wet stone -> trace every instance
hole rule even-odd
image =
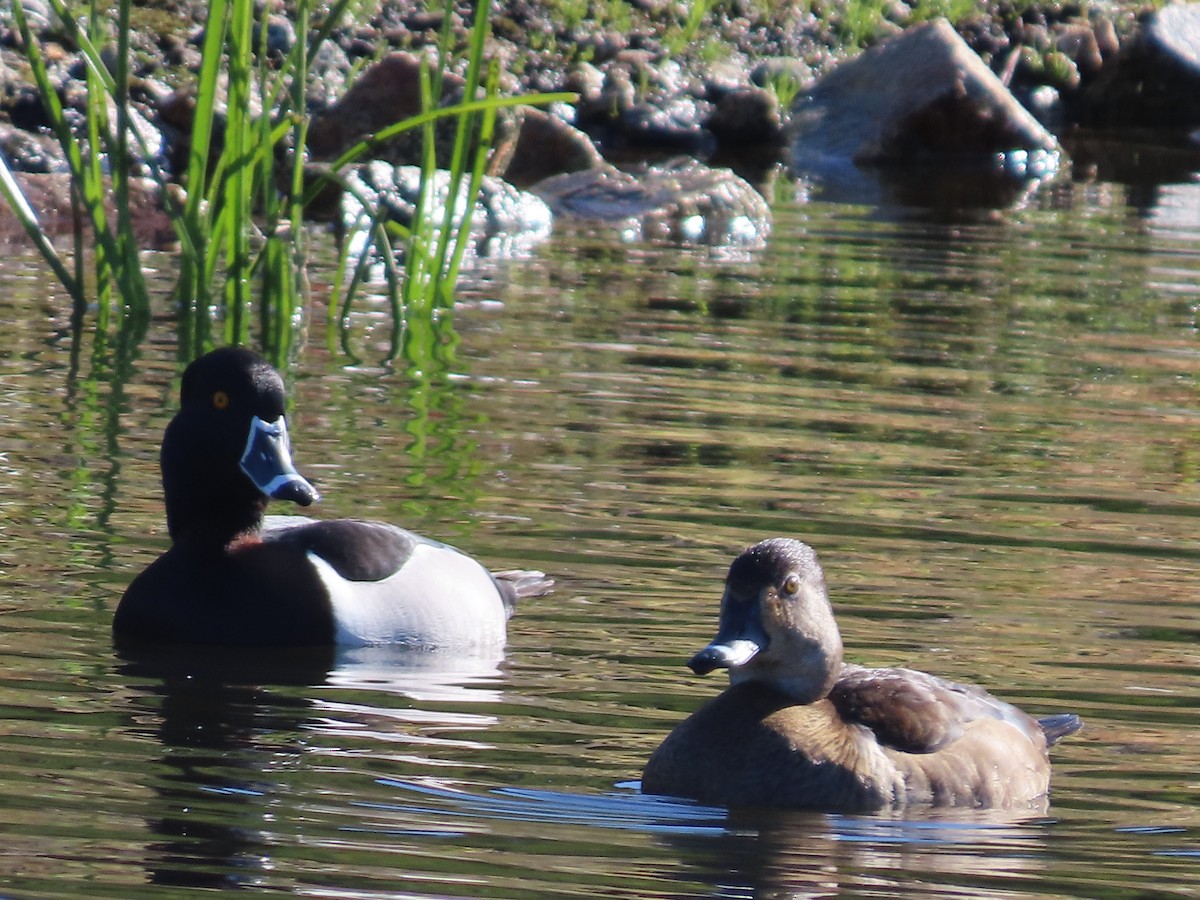
[[[474,250],[478,255],[497,256],[519,255],[549,236],[552,219],[548,206],[535,195],[522,191],[498,178],[484,176],[472,215],[471,233],[475,240]],[[422,189],[421,170],[414,166],[393,166],[381,160],[351,168],[344,178],[347,188],[341,196],[341,222],[348,235],[361,235],[377,215],[406,227],[413,226],[417,202]],[[439,169],[434,175],[430,194],[434,221],[443,221],[446,208],[451,202],[449,173]],[[454,200],[454,220],[457,225],[465,211],[467,179],[463,179],[459,194]]]
[[[5,124],[0,124],[0,151],[11,170],[28,173],[37,173],[68,172],[67,165],[57,141],[45,135],[36,134]]]
[[[602,166],[603,159],[597,148],[585,134],[557,116],[540,109],[532,108],[525,111],[515,145],[503,175],[506,180],[518,186],[530,185],[554,175]]]
[[[549,204],[554,214],[611,225],[627,238],[663,238],[688,243],[754,245],[763,243],[770,231],[771,213],[763,197],[748,183],[727,169],[712,168],[691,159],[672,165],[635,167],[628,172],[606,167],[554,177],[536,185],[531,189]]]
[[[992,163],[997,154],[1020,150],[1053,153],[1059,148],[1054,137],[1030,114],[944,19],[911,28],[903,34],[875,46],[830,71],[799,98],[792,111],[793,158],[798,169],[812,171],[849,162],[878,165],[942,161]]]

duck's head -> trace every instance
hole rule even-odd
[[[169,532],[176,542],[185,536],[201,543],[223,545],[259,530],[268,498],[289,500],[305,507],[319,498],[316,491],[297,471],[292,462],[284,412],[286,399],[283,381],[269,363],[251,351],[240,348],[219,348],[190,363],[181,380],[180,409],[166,429],[160,453]]]
[[[730,567],[721,604],[718,632],[712,642],[693,657],[687,664],[701,676],[717,668],[729,669],[731,683],[763,682],[804,704],[826,696],[841,670],[843,647],[827,594],[822,569],[812,548],[796,539],[772,538],[743,550]]]

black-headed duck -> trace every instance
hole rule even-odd
[[[732,685],[676,727],[650,757],[642,777],[642,792],[683,797],[729,807],[763,806],[848,811],[900,809],[913,805],[986,808],[1034,806],[1046,798],[1051,777],[1047,746],[1082,727],[1078,716],[1067,714],[1037,720],[977,687],[953,683],[919,671],[900,668],[871,669],[843,662],[843,647],[816,552],[798,540],[776,537],[751,546],[735,559],[727,577],[716,638],[688,662],[697,675],[726,667]]]
[[[351,519],[316,520],[300,517],[263,517],[269,498],[307,506],[319,499],[316,490],[293,466],[285,417],[285,388],[280,376],[262,357],[242,348],[221,348],[190,363],[182,378],[180,407],[164,434],[160,458],[171,547],[133,580],[123,596],[112,624],[117,639],[267,646],[400,644],[421,648],[485,649],[504,645],[507,621],[518,597],[544,592],[551,583],[539,572],[491,573],[476,560],[446,545],[384,523]]]

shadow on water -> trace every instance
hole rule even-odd
[[[1085,130],[1063,138],[1072,161],[1073,171],[1097,181],[1143,186],[1193,182],[1200,167],[1200,146],[1192,141],[1165,139],[1164,135],[1154,132],[1092,133]]]
[[[406,701],[489,703],[497,699],[502,651],[471,656],[409,651],[387,647],[339,650],[331,648],[263,649],[250,654],[220,647],[122,647],[119,672],[132,688],[126,733],[158,744],[154,798],[146,806],[145,825],[150,837],[144,852],[147,882],[160,885],[218,888],[270,884],[276,833],[285,825],[277,820],[276,808],[287,789],[281,774],[305,768],[306,734],[374,731],[375,740],[422,740],[419,735],[403,735],[440,724],[482,729],[495,718],[471,713],[404,711]],[[323,700],[313,696],[327,688],[382,692],[397,701],[394,709]]]
[[[954,885],[980,884],[972,896],[1007,896],[1010,891],[984,888],[983,883],[1014,885],[1021,879],[1033,880],[1046,869],[1044,822],[1025,811],[1020,815],[1002,812],[965,810],[894,817],[857,817],[785,812],[730,815],[724,832],[716,841],[700,840],[688,834],[672,834],[663,838],[689,867],[715,886],[718,897],[822,897],[869,889],[884,894],[912,889],[915,884],[924,884],[934,893],[939,882]]]
[[[885,218],[955,222],[994,219],[999,211],[1017,207],[1027,202],[1043,183],[1043,179],[1015,177],[1002,171],[981,170],[977,168],[861,169],[848,162],[843,168],[828,168],[811,180],[811,196],[824,202],[875,207]]]
[[[797,173],[810,199],[872,208],[876,216],[892,220],[942,222],[950,224],[992,220],[1035,202],[1039,192],[1061,190],[1072,184],[1121,184],[1127,192],[1127,203],[1145,215],[1153,214],[1169,186],[1194,184],[1200,165],[1200,148],[1193,142],[1154,132],[1103,134],[1080,131],[1063,137],[1065,152],[1062,169],[1024,173],[1011,171],[998,161],[994,166],[966,166],[866,167],[847,160],[812,172]]]

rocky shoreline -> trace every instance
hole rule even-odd
[[[502,63],[504,93],[572,90],[579,100],[513,118],[493,160],[493,174],[541,196],[557,213],[586,216],[631,205],[637,218],[654,197],[679,211],[659,218],[721,215],[746,232],[738,216],[762,217],[762,199],[723,167],[754,173],[777,167],[829,169],[989,160],[1002,153],[1020,161],[1016,178],[1045,174],[1011,152],[1056,154],[1080,133],[1125,134],[1135,128],[1190,158],[1200,159],[1200,3],[1174,4],[1159,10],[1134,4],[996,4],[952,26],[945,22],[919,21],[921,7],[894,2],[873,22],[849,22],[830,4],[770,4],[769,12],[746,0],[714,3],[701,19],[688,20],[690,5],[657,0],[589,5],[593,18],[571,19],[564,5],[521,0],[500,5],[493,14],[490,53]],[[339,29],[314,61],[315,79],[308,93],[314,160],[331,159],[353,139],[415,111],[419,53],[436,43],[445,19],[420,3],[386,0],[375,15]],[[197,69],[204,5],[177,3],[135,15],[133,97],[147,128],[157,133],[168,171],[189,129],[188,78]],[[8,15],[0,36],[0,148],[12,169],[28,178],[65,172]],[[46,8],[31,0],[26,7],[41,39],[65,105],[82,113],[81,61]],[[283,8],[269,19],[268,46],[283,54],[297,37]],[[413,148],[394,143],[378,156],[394,167],[415,162]],[[465,41],[471,8],[463,4],[452,14],[452,30]],[[690,159],[684,179],[678,162],[662,171],[655,163],[678,157]],[[642,163],[647,177],[628,175],[630,162]],[[41,187],[43,202],[54,210],[54,191]],[[499,230],[523,226],[501,221]]]

